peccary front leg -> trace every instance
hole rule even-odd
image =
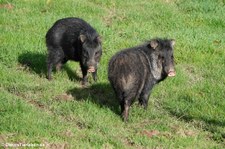
[[[81,65],[81,68],[83,77],[82,81],[82,85],[87,85],[88,78],[87,73],[87,68],[85,68],[85,67]]]
[[[145,93],[141,94],[139,100],[139,104],[145,108],[143,109],[147,109],[148,105],[148,100],[150,95],[150,91],[149,93]]]
[[[93,80],[96,82],[97,80],[97,70],[96,68],[95,72],[92,73]]]
[[[153,84],[148,84],[146,85],[145,85],[140,95],[139,100],[139,104],[145,108],[143,109],[147,109],[148,105],[148,102],[152,88],[153,88]]]

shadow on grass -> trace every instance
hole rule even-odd
[[[91,102],[100,106],[100,107],[104,107],[108,108],[115,113],[119,115],[120,115],[119,108],[119,104],[118,100],[117,100],[113,90],[110,85],[111,84],[103,83],[96,83],[89,87],[85,88],[75,88],[71,90],[70,90],[66,92],[70,94],[73,96],[74,100],[80,101],[85,100],[87,100]]]
[[[33,71],[40,76],[46,75],[47,73],[47,66],[46,62],[47,58],[47,55],[39,53],[36,53],[29,52],[21,54],[18,58],[19,63],[23,65],[26,68],[28,68]],[[75,80],[80,81],[81,79],[77,74],[76,72],[72,71],[70,67],[67,64],[62,67],[62,71],[66,71],[68,76],[70,80],[74,81]],[[56,71],[54,70],[53,70],[54,72]]]
[[[171,115],[175,116],[180,119],[184,119],[183,120],[188,122],[194,120],[198,120],[203,121],[208,124],[222,127],[225,127],[225,123],[224,121],[220,121],[213,119],[209,119],[205,117],[196,117],[185,115],[180,114],[173,111],[169,110],[170,114],[173,114]]]
[[[194,120],[202,122],[204,122],[203,129],[205,129],[205,130],[210,132],[213,133],[213,139],[216,141],[220,141],[218,142],[224,141],[225,137],[225,132],[224,132],[220,130],[221,126],[223,129],[225,126],[225,121],[221,121],[213,119],[211,119],[204,117],[200,116],[202,117],[194,117],[189,115],[181,114],[183,113],[178,113],[168,108],[166,108],[167,112],[168,110],[170,114],[178,118],[179,119],[184,120],[186,122],[190,122]]]
[[[18,58],[19,63],[23,65],[25,68],[29,68],[30,69],[36,73],[40,75],[42,74],[46,74],[47,70],[46,65],[46,55],[38,53],[34,53],[29,52],[21,54]]]

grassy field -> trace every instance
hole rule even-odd
[[[44,145],[44,148],[156,148],[225,148],[225,15],[225,0],[219,0],[130,0],[42,0],[0,0],[0,148],[7,144],[29,144]],[[177,76],[173,78],[169,78],[162,82],[154,88],[151,95],[148,109],[144,110],[136,104],[131,107],[129,123],[125,123],[120,119],[118,102],[107,78],[107,67],[110,57],[121,49],[134,46],[154,37],[161,37],[172,38],[176,40],[175,51],[175,56]],[[46,57],[45,34],[55,21],[62,18],[72,16],[83,18],[97,29],[103,40],[103,54],[99,71],[99,80],[95,83],[91,82],[87,88],[81,88],[81,73],[78,63],[68,62],[61,71],[53,74],[54,81],[47,81],[46,76]]]

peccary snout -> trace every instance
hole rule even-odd
[[[89,60],[87,63],[87,68],[88,72],[95,72],[97,68],[97,62],[96,61],[92,59],[93,60]]]
[[[170,77],[174,77],[176,74],[175,70],[172,68],[169,70],[168,76]]]
[[[158,63],[162,62],[162,68],[164,72],[165,76],[172,77],[174,77],[176,74],[174,66],[174,62],[173,49],[172,51],[174,44],[175,46],[175,41],[173,40],[167,40],[167,42],[162,42],[161,40],[161,44],[159,40],[158,41],[156,40],[152,40],[151,43],[152,47],[155,48],[156,51],[160,51],[159,54],[158,59]]]
[[[87,72],[96,72],[97,70],[98,64],[100,60],[101,54],[102,56],[102,51],[101,47],[99,43],[100,43],[100,39],[97,39],[99,40],[95,40],[98,42],[91,44],[95,46],[94,47],[88,46],[90,47],[85,46],[86,43],[85,42],[83,48],[82,61],[82,66],[87,68]]]

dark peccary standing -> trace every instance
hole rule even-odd
[[[100,60],[102,54],[102,50],[100,37],[94,28],[87,23],[83,20],[79,18],[66,18],[56,21],[55,23],[49,30],[46,35],[46,44],[48,49],[47,66],[48,72],[47,77],[50,81],[52,79],[51,74],[54,65],[58,71],[64,63],[65,64],[68,60],[78,61],[80,64],[83,76],[82,84],[86,84],[88,79],[86,73],[91,72],[94,80],[96,81],[97,77],[97,67]]]
[[[152,90],[153,86],[163,80],[168,76],[175,76],[174,62],[173,53],[173,47],[175,43],[175,40],[159,39],[153,39],[142,45],[135,47],[123,50],[124,51],[119,52],[112,57],[109,63],[108,72],[108,77],[111,84],[116,94],[120,101],[121,111],[124,121],[128,121],[129,108],[136,98],[139,100],[139,104],[143,106],[146,110],[148,104],[148,100],[150,95],[150,91]]]

